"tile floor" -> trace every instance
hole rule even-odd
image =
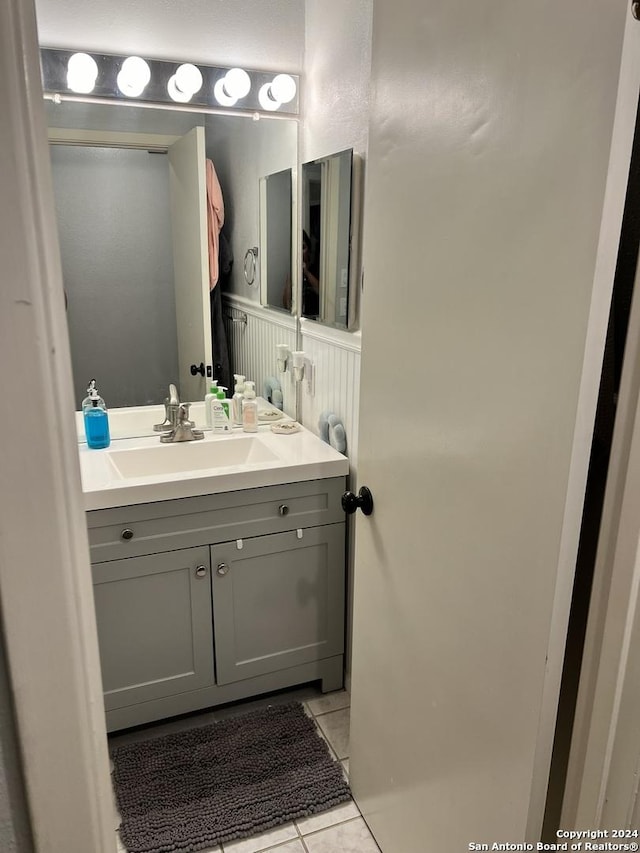
[[[224,844],[203,852],[210,853],[331,853],[379,853],[379,849],[353,800],[331,810],[287,824],[260,835]],[[112,736],[110,740],[113,745],[159,736],[169,732],[206,724],[237,714],[241,714],[262,706],[279,702],[300,701],[315,722],[320,734],[327,742],[331,752],[341,763],[348,779],[349,765],[349,695],[345,690],[323,695],[317,688],[305,687],[183,718]],[[118,839],[118,851],[125,850]]]

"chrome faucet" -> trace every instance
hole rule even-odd
[[[204,435],[203,431],[195,428],[195,424],[189,419],[189,403],[182,403],[177,406],[177,425],[168,432],[160,436],[160,442],[166,443],[182,442],[203,439]]]
[[[162,432],[175,430],[178,424],[178,410],[180,403],[176,386],[173,384],[169,384],[169,396],[164,400],[165,410],[165,418],[164,422],[153,426],[153,430],[157,432]]]

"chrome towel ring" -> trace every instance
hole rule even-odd
[[[258,254],[258,247],[254,247],[248,249],[244,257],[244,276],[248,285],[253,285],[255,281],[256,271],[256,261]]]

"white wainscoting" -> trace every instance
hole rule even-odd
[[[347,453],[353,475],[357,467],[357,456],[359,420],[358,416],[359,402],[361,336],[359,332],[351,333],[325,327],[301,318],[302,348],[314,365],[315,375],[315,395],[309,396],[304,385],[301,392],[302,424],[318,435],[318,422],[320,414],[326,411],[335,414],[343,423],[347,439]]]
[[[302,343],[302,348],[315,367],[315,394],[309,397],[303,384],[301,394],[301,420],[304,426],[318,434],[318,418],[323,411],[331,412],[340,418],[345,428],[350,466],[349,489],[357,492],[357,457],[358,445],[361,336],[359,332],[351,333],[324,327],[302,318],[300,322]],[[347,516],[347,598],[346,617],[345,686],[350,687],[352,616],[353,612],[353,576],[355,541],[355,516]]]
[[[270,377],[278,379],[282,388],[284,404],[284,411],[292,417],[296,417],[296,391],[289,371],[282,376],[276,372],[276,344],[285,343],[294,351],[296,347],[296,320],[289,315],[268,309],[241,297],[225,294],[223,298],[223,311],[229,351],[233,373],[238,373],[256,382],[256,392],[258,396],[263,395],[263,381]],[[233,389],[228,393],[233,394]]]

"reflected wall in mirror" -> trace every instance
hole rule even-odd
[[[51,147],[52,172],[65,291],[76,406],[80,405],[94,371],[111,408],[161,403],[166,396],[166,376],[178,378],[178,363],[169,190],[169,172],[166,154],[153,154],[143,150],[60,145]]]
[[[350,298],[351,270],[354,266],[352,233],[354,229],[355,216],[353,171],[354,167],[354,153],[351,149],[304,164],[302,168],[302,275],[301,316],[318,321],[322,324],[344,329],[353,327],[355,323],[353,293]]]
[[[259,177],[293,168],[297,159],[297,125],[295,121],[198,114],[180,110],[158,110],[131,106],[65,102],[47,105],[50,136],[59,138],[79,132],[87,145],[110,137],[109,148],[52,146],[58,225],[62,244],[72,232],[74,248],[62,246],[63,275],[68,296],[68,313],[77,405],[84,396],[88,380],[95,377],[108,406],[137,406],[160,402],[167,396],[169,382],[177,384],[183,401],[202,400],[209,380],[197,373],[193,385],[187,386],[179,363],[212,365],[214,371],[221,369],[224,358],[217,348],[223,323],[211,318],[210,307],[221,312],[221,293],[232,294],[259,304],[259,290],[247,286],[241,269],[246,248],[259,244]],[[182,222],[186,216],[170,212],[172,168],[167,154],[149,153],[158,149],[123,150],[116,137],[126,134],[160,135],[166,142],[164,150],[200,126],[203,143],[202,160],[207,157],[213,161],[224,199],[224,225],[222,230],[227,246],[224,264],[221,253],[219,283],[209,295],[208,266],[204,271],[200,249],[176,248],[176,220]],[[191,206],[196,218],[183,229],[199,244],[206,243],[206,219],[201,195],[197,204]],[[176,297],[178,254],[191,264],[180,287],[190,294],[191,307],[181,310]],[[99,338],[114,343],[114,351],[101,362]],[[223,384],[232,386],[234,365],[228,357]],[[198,162],[199,180],[204,183],[204,162]],[[274,364],[264,364],[264,375],[273,374]],[[181,357],[181,339],[191,348]],[[260,390],[264,376],[255,376]]]
[[[261,303],[265,306],[290,312],[292,308],[292,201],[293,197],[292,170],[288,169],[260,178],[260,211]]]

